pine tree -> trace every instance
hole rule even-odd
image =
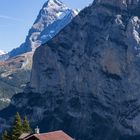
[[[23,127],[23,132],[26,133],[31,133],[32,131],[29,124],[27,117],[28,116],[24,116],[22,127]]]
[[[14,125],[13,123],[12,132],[12,140],[18,140],[18,139],[22,133],[23,132],[22,127],[22,123],[19,113],[17,112],[15,116]]]
[[[10,140],[10,137],[7,131],[5,130],[2,136],[2,140]]]

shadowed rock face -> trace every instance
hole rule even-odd
[[[114,0],[95,0],[96,3],[101,4],[105,4],[109,6],[109,5],[112,6],[117,7],[121,9],[132,8],[130,9],[135,9],[137,6],[138,8],[139,0],[116,0],[118,1]]]
[[[135,140],[139,139],[140,129],[140,67],[140,38],[139,34],[140,30],[140,22],[138,10],[139,8],[139,3],[136,3],[136,7],[132,8],[133,5],[129,4],[129,9],[122,9],[120,5],[116,6],[115,4],[119,0],[114,0],[114,4],[110,4],[108,0],[106,4],[94,2],[90,7],[85,9],[57,36],[46,44],[39,48],[37,50],[34,55],[34,60],[31,79],[30,83],[30,87],[27,88],[29,92],[17,95],[13,98],[11,106],[1,112],[1,117],[6,117],[8,110],[18,111],[22,114],[26,113],[31,116],[30,120],[33,124],[37,123],[43,131],[50,130],[62,129],[73,137],[78,140]]]

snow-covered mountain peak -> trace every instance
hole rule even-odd
[[[50,9],[55,9],[56,8],[57,10],[58,6],[60,9],[60,7],[64,7],[64,5],[61,1],[55,0],[49,0],[43,5],[42,12],[44,10],[45,11],[52,10]]]
[[[6,53],[2,50],[0,50],[0,55],[4,55]]]
[[[44,4],[50,6],[52,3],[52,5],[55,4],[60,6],[65,4],[61,1],[59,0],[49,0]]]
[[[65,4],[58,0],[48,0],[44,5],[41,11],[40,12],[40,17],[43,17],[39,20],[51,20],[51,22],[52,22],[58,18],[58,19],[62,19],[59,17],[64,17],[61,15],[64,15],[65,16],[67,12],[71,12],[72,10],[73,9],[69,9]],[[47,14],[48,16],[45,15]]]
[[[69,23],[70,23],[74,16],[75,17],[78,13],[78,11],[69,8],[63,3],[59,0],[48,0],[43,6],[38,15],[27,36],[25,42],[21,44],[18,48],[16,48],[11,51],[6,55],[6,59],[10,57],[14,57],[16,56],[24,53],[33,51],[43,43],[47,42],[49,40],[55,36],[58,33]],[[0,59],[1,61],[1,57]]]

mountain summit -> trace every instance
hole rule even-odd
[[[47,41],[53,37],[70,22],[73,18],[75,16],[78,14],[78,11],[74,10],[68,8],[65,4],[58,0],[48,0],[44,5],[40,11],[39,14],[32,27],[29,31],[28,35],[26,38],[25,42],[19,47],[9,52],[9,57],[13,57],[27,52],[33,51],[43,43],[47,42]]]

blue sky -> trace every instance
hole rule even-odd
[[[14,48],[18,47],[21,43],[23,43],[28,33],[29,28],[31,27],[39,12],[39,11],[43,5],[47,0],[0,0],[0,50],[9,51]],[[92,2],[92,0],[60,0],[63,1],[68,7],[73,8],[81,9],[86,6]]]

